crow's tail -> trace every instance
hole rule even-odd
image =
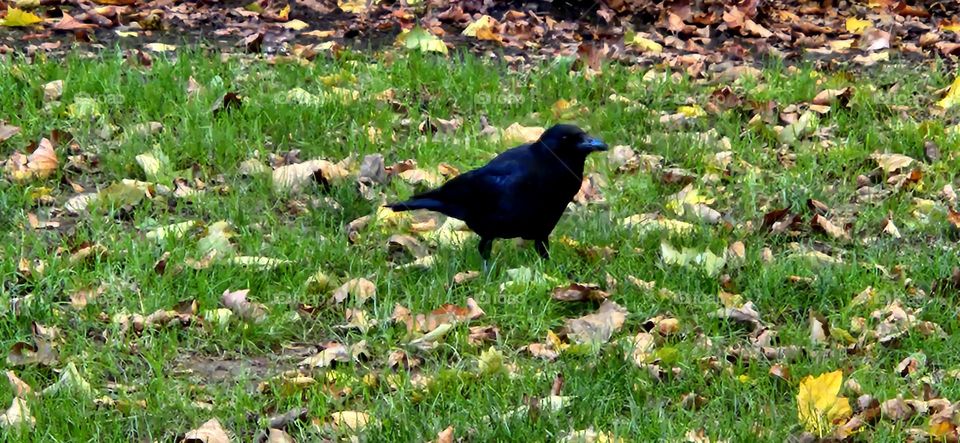
[[[443,203],[435,199],[429,198],[416,198],[406,201],[383,205],[386,207],[394,211],[399,212],[420,209],[424,209],[443,212],[444,208]]]

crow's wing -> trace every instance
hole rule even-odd
[[[410,200],[417,202],[436,202],[433,204],[427,203],[424,208],[436,210],[453,217],[468,221],[472,219],[486,218],[499,212],[510,211],[515,203],[510,197],[515,196],[524,185],[530,181],[531,171],[536,165],[525,150],[525,145],[501,154],[484,166],[464,173],[446,182],[439,188],[416,195]]]

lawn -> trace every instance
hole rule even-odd
[[[201,51],[155,55],[150,66],[108,51],[94,58],[14,60],[0,64],[0,120],[21,130],[0,143],[0,159],[8,160],[0,184],[0,334],[7,372],[42,395],[18,393],[15,384],[0,386],[0,405],[25,405],[31,418],[4,428],[7,441],[174,441],[213,418],[238,441],[253,441],[273,416],[305,408],[305,415],[279,425],[298,442],[356,437],[368,441],[429,441],[447,428],[464,441],[558,441],[586,428],[630,441],[682,440],[700,433],[715,441],[783,441],[806,430],[831,434],[834,426],[803,424],[796,399],[804,377],[841,370],[851,415],[864,421],[852,441],[903,441],[908,431],[957,436],[954,423],[937,419],[945,401],[960,400],[957,298],[960,290],[956,189],[960,158],[957,111],[935,106],[955,76],[938,65],[890,65],[833,72],[771,64],[756,72],[730,71],[713,83],[646,68],[604,65],[601,72],[572,71],[568,58],[518,69],[469,54],[342,53],[337,57],[274,63]],[[569,209],[552,235],[551,260],[541,261],[530,244],[499,240],[490,273],[460,274],[482,269],[474,237],[434,214],[391,214],[377,208],[488,161],[535,128],[560,121],[574,122],[616,148],[587,160],[591,186]],[[558,300],[554,291],[573,282],[596,286],[566,293],[584,301]],[[16,163],[35,148],[32,164]]]

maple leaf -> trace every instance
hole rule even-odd
[[[25,27],[44,21],[39,17],[32,13],[8,6],[6,17],[2,20],[0,20],[0,25],[10,27]]]
[[[801,381],[798,394],[796,396],[799,419],[807,430],[822,437],[830,432],[833,426],[851,416],[852,410],[847,398],[838,396],[842,383],[842,370],[838,370],[816,376],[809,375]]]
[[[502,41],[502,38],[497,29],[497,21],[488,15],[483,15],[466,27],[462,33],[464,35],[477,38],[479,40],[483,40]]]
[[[947,109],[951,108],[960,103],[960,76],[958,76],[951,85],[948,90],[947,94],[939,101],[935,104],[940,108]]]

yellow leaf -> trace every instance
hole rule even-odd
[[[548,330],[547,335],[547,343],[551,345],[552,349],[560,353],[561,353],[572,345],[565,343],[561,340],[557,334],[552,331]]]
[[[821,437],[829,433],[834,425],[851,415],[852,411],[847,398],[838,396],[842,383],[842,370],[822,374],[816,377],[809,375],[801,381],[799,391],[797,395],[798,417],[807,430]]]
[[[695,118],[700,117],[706,115],[706,113],[700,106],[696,105],[689,106],[680,106],[677,111],[682,114],[688,118]]]
[[[958,76],[951,85],[947,93],[944,98],[937,102],[937,106],[944,109],[948,109],[960,103],[960,76]]]
[[[480,40],[486,40],[501,41],[501,37],[497,32],[496,27],[497,23],[495,19],[487,15],[484,15],[466,27],[462,33],[464,35],[474,37]]]
[[[441,39],[422,28],[417,27],[410,30],[406,30],[400,33],[396,39],[396,43],[410,49],[418,49],[422,52],[437,52],[445,55],[448,54],[448,49]]]
[[[291,6],[288,4],[278,12],[278,17],[283,20],[287,20],[289,18],[289,14],[291,10]]]
[[[130,31],[119,31],[119,30],[114,32],[120,37],[127,38],[136,37],[140,36],[138,32]]]
[[[863,20],[853,17],[849,17],[846,21],[845,25],[848,32],[855,34],[861,34],[865,30],[872,27],[872,23],[867,20]]]
[[[337,3],[340,9],[345,12],[357,14],[361,14],[365,12],[368,8],[367,0],[338,0]]]
[[[43,21],[42,19],[34,14],[15,8],[7,6],[7,14],[1,25],[11,27],[23,27],[32,25]]]
[[[297,31],[303,30],[309,26],[307,23],[302,21],[298,19],[295,19],[290,21],[283,24],[282,26],[285,28]]]
[[[302,34],[305,36],[309,36],[319,38],[328,38],[334,36],[336,33],[336,31],[330,30],[314,30]]]
[[[829,43],[830,48],[835,51],[843,51],[851,48],[855,40],[853,39],[845,39],[843,40],[836,40]]]
[[[960,20],[952,21],[946,20],[941,22],[939,26],[942,31],[947,31],[956,33],[960,33]]]
[[[530,143],[536,141],[542,135],[545,130],[543,127],[527,127],[523,126],[518,123],[513,123],[501,132],[501,143],[507,145],[512,145],[524,143]]]
[[[151,43],[144,45],[144,48],[154,52],[164,52],[175,51],[177,47],[176,45],[154,42],[156,43]]]
[[[635,35],[628,39],[627,43],[633,45],[638,49],[644,52],[661,53],[663,49],[662,45],[651,40],[643,37],[639,35]]]

